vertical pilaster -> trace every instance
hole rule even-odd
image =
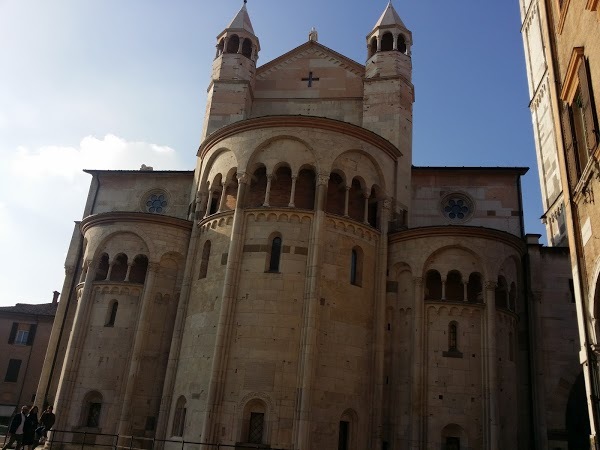
[[[140,363],[143,351],[143,343],[148,332],[149,322],[149,316],[151,311],[153,300],[153,292],[154,282],[160,266],[158,263],[150,262],[148,265],[148,271],[145,282],[143,291],[140,297],[140,307],[135,334],[132,353],[130,361],[128,375],[125,380],[125,393],[122,402],[120,419],[119,423],[118,434],[122,435],[126,435],[130,434],[130,421],[133,412],[131,407],[133,394],[137,387],[137,381],[139,377]]]
[[[487,386],[485,386],[485,395],[487,402],[487,417],[488,421],[487,426],[487,450],[498,450],[498,430],[499,426],[498,419],[497,376],[497,354],[496,331],[496,318],[495,295],[496,283],[492,281],[485,282],[486,302],[486,328],[485,343],[487,371]]]
[[[213,191],[211,188],[208,192],[208,194],[207,203],[205,211],[204,218],[208,217],[210,214],[211,205],[213,196]]]
[[[463,284],[463,301],[467,302],[468,300],[468,284],[469,283],[465,282]]]
[[[369,199],[369,194],[364,194],[364,210],[363,221],[365,224],[369,224],[368,223],[369,204],[368,206]]]
[[[410,450],[419,450],[424,448],[423,435],[424,422],[423,411],[423,390],[425,381],[423,378],[423,337],[424,329],[423,325],[424,319],[424,301],[423,278],[417,276],[414,280],[414,305],[413,328],[413,351],[411,381],[411,411],[410,434]]]
[[[345,191],[345,200],[344,213],[344,217],[349,217],[349,194],[351,187],[352,186],[346,186]]]

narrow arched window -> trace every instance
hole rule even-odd
[[[96,270],[95,277],[94,281],[102,281],[106,280],[109,268],[109,258],[108,254],[104,253],[101,257],[98,266]]]
[[[397,41],[397,49],[402,53],[406,54],[407,50],[407,48],[404,36],[403,35],[399,35]]]
[[[276,237],[272,239],[269,258],[269,267],[268,272],[279,272],[281,255],[282,247],[282,241],[281,237]]]
[[[114,327],[114,326],[116,319],[118,308],[118,303],[115,299],[115,301],[113,301],[111,305],[110,305],[108,317],[105,326],[108,327]]]
[[[206,241],[203,247],[202,255],[198,279],[206,278],[210,256],[211,248],[211,241]]]
[[[229,37],[227,44],[226,52],[229,53],[238,53],[240,39],[237,35],[233,35]]]
[[[449,324],[448,333],[448,350],[451,351],[457,351],[458,349],[458,341],[457,343],[458,335],[458,326],[456,322],[452,322]]]
[[[253,49],[252,42],[250,39],[246,38],[243,42],[242,47],[242,53],[244,57],[250,58],[252,57],[252,53]]]
[[[350,281],[352,285],[358,286],[362,286],[362,258],[363,260],[362,249],[359,247],[353,248],[351,253],[350,270]]]
[[[391,51],[393,50],[394,38],[392,34],[388,32],[383,35],[381,45],[381,50],[384,51]]]
[[[172,436],[182,437],[184,432],[185,427],[186,413],[186,401],[185,397],[181,396],[177,401],[173,420],[172,429]]]
[[[89,428],[98,428],[100,425],[100,419],[102,407],[103,399],[101,394],[96,391],[92,391],[85,396],[83,404],[83,410],[82,425]]]

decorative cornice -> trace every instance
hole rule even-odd
[[[498,241],[513,248],[518,251],[520,255],[524,255],[526,251],[525,242],[518,237],[503,231],[488,228],[453,225],[441,226],[421,227],[398,231],[390,234],[389,239],[390,244],[422,238],[445,237],[477,238]]]
[[[579,83],[578,71],[580,66],[584,61],[584,47],[575,47],[572,52],[565,76],[562,85],[563,86],[560,95],[562,100],[570,104],[573,102]]]
[[[177,218],[170,216],[138,212],[108,212],[89,216],[82,220],[79,227],[84,235],[90,228],[101,225],[109,225],[116,223],[154,224],[178,228],[188,231],[192,230],[192,222],[184,219]]]
[[[322,117],[312,116],[285,116],[269,116],[253,118],[236,122],[232,124],[225,126],[215,131],[204,140],[198,149],[197,156],[203,158],[212,147],[222,140],[243,132],[261,129],[272,128],[309,128],[330,131],[338,133],[364,141],[380,149],[394,159],[399,159],[402,155],[398,148],[389,141],[377,134],[371,131],[356,125],[341,121]]]

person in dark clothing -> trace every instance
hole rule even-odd
[[[38,426],[38,415],[37,417],[38,410],[37,406],[33,406],[30,411],[25,420],[23,431],[23,446],[28,446],[29,450],[33,450],[37,444],[37,440],[35,436],[35,431]]]
[[[10,436],[8,442],[1,450],[5,450],[12,446],[12,444],[16,442],[16,446],[15,450],[20,450],[22,446],[24,427],[29,409],[27,406],[22,406],[21,412],[15,415],[11,421],[9,427],[8,432]]]
[[[53,408],[50,404],[45,411],[41,414],[40,421],[39,434],[38,438],[45,440],[47,437],[47,432],[51,430],[55,422],[55,415],[53,412]]]

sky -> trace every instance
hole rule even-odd
[[[75,222],[81,218],[91,177],[83,169],[138,169],[144,163],[158,170],[193,170],[202,127],[206,96],[217,37],[242,6],[242,0],[52,0],[0,0],[0,191],[1,305],[50,302],[53,290],[62,290],[65,257]],[[437,0],[394,0],[394,6],[413,35],[413,82],[415,86],[413,153],[414,165],[457,166],[531,166],[523,180],[526,232],[546,235],[539,219],[542,209],[533,138],[517,0],[462,0],[454,3]],[[248,0],[248,10],[261,46],[259,66],[306,42],[310,27],[317,27],[320,43],[363,64],[366,60],[366,37],[387,5],[387,0]]]

